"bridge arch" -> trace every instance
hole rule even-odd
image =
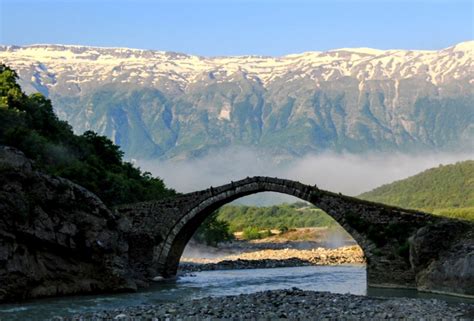
[[[375,286],[413,288],[472,295],[473,283],[469,273],[460,277],[463,272],[462,267],[469,266],[469,256],[455,254],[468,252],[470,244],[474,244],[474,223],[436,216],[414,210],[410,210],[367,201],[323,190],[316,187],[289,180],[265,177],[252,177],[218,187],[181,195],[166,200],[146,202],[124,205],[115,209],[120,215],[119,227],[123,230],[128,242],[127,252],[131,275],[145,284],[157,276],[169,277],[176,274],[179,260],[187,243],[204,219],[219,207],[236,199],[261,192],[274,192],[286,194],[309,202],[324,211],[338,222],[356,241],[362,249],[366,258],[367,285]],[[430,278],[437,279],[435,284]]]
[[[209,189],[204,193],[200,192],[194,196],[195,200],[190,202],[181,214],[180,218],[167,234],[157,259],[156,263],[164,276],[171,276],[176,274],[180,259],[186,245],[197,229],[209,215],[222,206],[237,199],[250,195],[262,192],[275,192],[293,196],[310,203],[323,210],[342,226],[354,239],[359,245],[368,259],[368,264],[370,264],[376,244],[354,226],[348,216],[347,199],[341,195],[319,190],[316,186],[310,186],[297,182],[283,179],[264,177],[253,177],[219,187]]]

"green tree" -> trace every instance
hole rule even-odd
[[[167,188],[161,179],[153,177],[150,173],[144,172],[127,162],[123,161],[123,154],[119,147],[107,138],[88,131],[81,135],[75,135],[70,125],[66,122],[59,120],[55,114],[50,100],[38,93],[27,95],[21,91],[16,72],[0,63],[0,144],[12,146],[20,149],[44,171],[51,174],[65,177],[85,187],[96,194],[108,205],[117,205],[127,203],[150,200],[156,200],[177,194],[174,190]]]
[[[218,212],[216,211],[208,217],[206,219],[200,226],[196,232],[194,236],[195,240],[200,243],[204,243],[211,246],[217,246],[221,242],[225,242],[230,241],[234,239],[233,234],[230,232],[228,223],[224,221],[217,219]]]

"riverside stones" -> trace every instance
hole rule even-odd
[[[155,305],[144,305],[100,312],[66,317],[67,321],[92,320],[96,321],[113,319],[119,315],[125,315],[130,321],[138,317],[142,320],[287,320],[379,320],[383,319],[412,320],[467,320],[474,317],[474,305],[462,303],[450,304],[440,300],[432,299],[380,298],[323,292],[304,291],[294,288],[287,290],[278,290],[221,297],[211,297],[184,302]]]
[[[183,258],[180,263],[180,272],[192,272],[208,270],[242,269],[265,268],[290,267],[300,266],[317,265],[357,264],[364,264],[365,260],[362,250],[357,246],[347,246],[339,248],[333,249],[318,248],[310,250],[283,249],[277,250],[264,250],[247,252],[238,254],[225,256],[217,259],[205,259]]]

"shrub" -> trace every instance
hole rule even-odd
[[[243,234],[242,235],[243,239],[248,240],[261,239],[262,237],[257,227],[248,227],[243,230]]]
[[[282,234],[283,234],[289,231],[289,230],[288,226],[284,225],[280,225],[278,228],[279,232]]]
[[[303,209],[299,202],[295,205],[283,204],[276,206],[261,207],[251,206],[225,205],[219,209],[219,219],[229,222],[231,230],[236,231],[241,231],[245,228],[251,226],[259,228],[260,230],[278,228],[284,226],[288,228],[313,227],[330,227],[338,224],[328,215],[322,211],[306,204]]]

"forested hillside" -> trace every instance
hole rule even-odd
[[[311,227],[333,226],[337,224],[331,217],[321,210],[302,202],[290,204],[284,204],[273,206],[263,207],[236,205],[227,205],[222,207],[218,212],[217,219],[228,222],[231,231],[241,231],[248,227],[255,227],[261,229],[288,228]]]
[[[27,95],[23,92],[18,83],[18,76],[15,71],[0,63],[0,144],[16,147],[25,153],[27,157],[33,159],[38,167],[51,174],[65,177],[95,193],[108,205],[115,205],[161,198],[175,194],[174,190],[167,188],[161,179],[152,177],[150,173],[142,172],[131,164],[122,160],[123,152],[107,138],[88,131],[79,136],[74,134],[71,127],[67,122],[59,120],[55,114],[50,100],[38,93]]]
[[[369,200],[404,207],[422,209],[449,216],[456,216],[474,219],[474,160],[470,160],[448,165],[441,165],[438,167],[427,170],[414,176],[379,187],[369,192],[361,194],[360,197]]]

